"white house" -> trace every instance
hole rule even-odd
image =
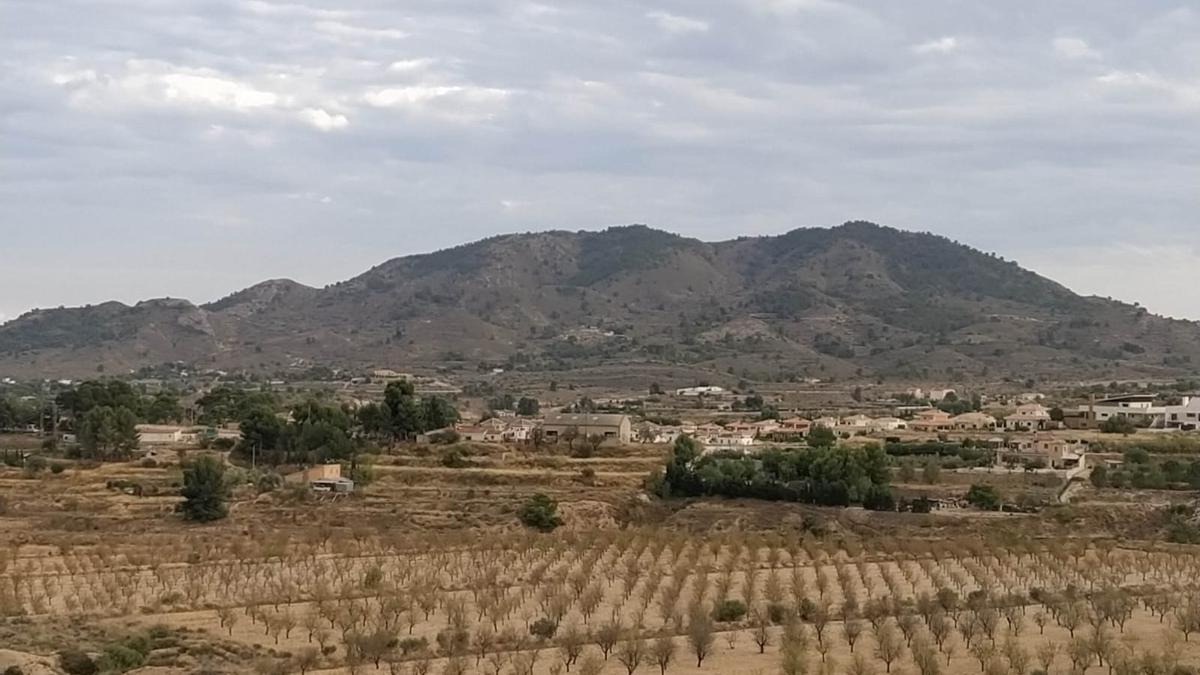
[[[1181,405],[1173,406],[1166,406],[1164,410],[1164,426],[1169,429],[1192,430],[1200,429],[1200,397],[1183,397]]]
[[[718,386],[696,386],[692,387],[682,388],[676,390],[675,395],[682,397],[717,396],[722,395],[727,391],[723,388]]]
[[[1111,418],[1123,418],[1155,427],[1165,426],[1164,421],[1168,411],[1167,407],[1155,405],[1155,396],[1151,394],[1135,394],[1107,397],[1079,407],[1085,418],[1095,424],[1100,424]]]
[[[1019,406],[1016,412],[1004,418],[1004,428],[1008,431],[1036,431],[1049,429],[1053,426],[1048,409],[1040,404],[1033,403]]]

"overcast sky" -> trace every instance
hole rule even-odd
[[[866,219],[906,229],[929,230],[1004,255],[1083,292],[1140,302],[1156,311],[1200,320],[1200,4],[1159,0],[875,0],[580,1],[374,0],[323,2],[256,0],[0,0],[0,318],[38,307],[167,296],[209,301],[268,277],[289,277],[315,286],[344,279],[390,257],[448,246],[503,232],[642,223],[710,240]]]

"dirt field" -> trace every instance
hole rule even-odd
[[[1079,512],[1059,511],[1053,516],[887,514],[720,500],[663,505],[643,497],[640,482],[662,457],[658,449],[641,449],[582,460],[495,448],[479,450],[468,469],[442,467],[435,452],[381,458],[364,494],[336,500],[299,500],[285,492],[239,494],[228,519],[208,526],[187,525],[172,513],[179,467],[115,464],[29,477],[12,468],[0,473],[7,509],[0,524],[0,645],[48,657],[69,644],[97,653],[152,628],[157,636],[144,661],[164,672],[353,672],[546,674],[563,672],[578,651],[570,672],[622,673],[663,671],[649,655],[669,637],[675,649],[665,673],[884,673],[890,644],[898,643],[891,673],[1031,672],[1046,644],[1058,645],[1049,672],[1068,672],[1086,656],[1092,675],[1135,657],[1200,663],[1200,641],[1184,642],[1181,628],[1200,629],[1200,606],[1189,593],[1200,570],[1200,549],[1084,538]],[[535,491],[557,498],[566,525],[550,534],[529,532],[518,525],[515,511]],[[712,641],[700,666],[692,644]]]

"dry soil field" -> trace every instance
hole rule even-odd
[[[1200,548],[1077,537],[1071,521],[1041,517],[962,518],[822,510],[784,504],[696,503],[666,508],[639,497],[640,480],[658,460],[657,450],[581,460],[499,451],[473,457],[474,467],[450,469],[424,453],[389,458],[376,465],[377,480],[360,495],[337,501],[296,500],[281,492],[241,496],[224,522],[207,526],[186,525],[171,513],[176,468],[118,464],[30,478],[11,468],[0,474],[8,511],[0,520],[0,646],[44,656],[51,665],[58,650],[77,646],[94,654],[137,652],[144,672],[291,672],[443,674],[658,673],[665,675],[787,673],[993,673],[1170,673],[1169,667],[1200,663]],[[536,490],[559,499],[567,525],[547,535],[521,529],[513,516],[521,501]],[[138,484],[141,496],[116,488]]]

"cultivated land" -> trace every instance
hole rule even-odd
[[[466,469],[441,466],[441,448],[405,447],[375,462],[376,480],[355,496],[319,499],[286,489],[268,493],[238,492],[228,519],[206,526],[186,524],[174,513],[179,475],[174,452],[156,465],[116,463],[91,467],[67,462],[64,472],[30,477],[17,468],[0,468],[0,491],[8,508],[0,523],[0,646],[49,658],[66,646],[100,653],[116,644],[141,644],[155,673],[244,672],[557,673],[578,650],[571,672],[625,673],[635,651],[650,655],[664,636],[676,647],[665,673],[884,673],[889,643],[899,644],[891,673],[1029,673],[1048,643],[1058,645],[1048,672],[1100,674],[1135,657],[1162,665],[1200,663],[1200,642],[1184,635],[1200,629],[1200,611],[1192,600],[1200,568],[1200,547],[1158,544],[1152,501],[1180,501],[1178,494],[1083,490],[1075,505],[1019,515],[953,511],[919,515],[720,499],[663,502],[645,497],[641,482],[668,452],[664,447],[607,448],[588,460],[501,446],[474,446]],[[546,535],[521,528],[515,516],[523,501],[538,491],[558,500],[565,525]],[[727,599],[742,602],[746,615],[712,624],[712,645],[699,667],[691,643],[705,643],[711,610]],[[978,478],[1008,489],[1039,489],[1034,477],[1006,473]],[[914,489],[962,495],[963,475],[944,470],[941,483]],[[558,627],[553,636],[534,637],[529,628],[545,618]],[[634,672],[659,673],[660,666],[648,659]]]

